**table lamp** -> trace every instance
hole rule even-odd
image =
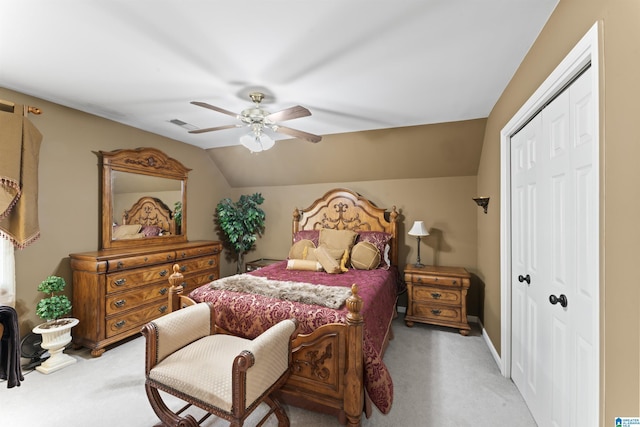
[[[413,265],[416,267],[424,267],[424,264],[421,263],[420,256],[420,245],[421,237],[430,235],[429,234],[425,226],[423,221],[415,221],[412,227],[408,233],[409,235],[417,237],[417,262]]]

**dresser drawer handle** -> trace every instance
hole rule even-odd
[[[182,252],[181,255],[182,258],[185,258],[187,256],[186,252]]]
[[[180,267],[180,271],[183,272],[185,272],[187,269],[187,267],[183,265]]]
[[[186,288],[187,284],[187,283],[188,282],[184,281],[179,285],[182,286],[184,288]]]
[[[126,300],[125,299],[121,299],[116,301],[115,300],[114,304],[117,308],[121,308],[122,307],[126,304]]]
[[[431,295],[433,299],[439,299],[441,296],[441,294],[436,292],[432,292]]]
[[[457,281],[455,280],[454,279],[452,283],[454,284],[452,285],[455,285],[457,284]]]
[[[160,289],[159,292],[161,295],[165,295],[167,292],[169,290],[165,287],[164,287]]]
[[[163,277],[167,275],[168,274],[168,270],[165,269],[165,270],[160,271],[159,273],[160,277]]]
[[[126,278],[120,278],[122,279],[115,280],[114,283],[117,286],[123,286],[126,282]]]
[[[168,307],[165,305],[164,305],[160,307],[159,308],[158,310],[162,313],[164,313],[167,309]]]
[[[441,310],[437,309],[432,309],[431,311],[433,315],[439,316],[441,314]]]
[[[123,327],[126,323],[126,321],[125,320],[121,320],[117,322],[116,322],[114,326],[119,329]]]
[[[208,279],[210,280],[208,281],[213,281],[215,279],[215,275],[211,274],[212,275],[209,275]]]
[[[422,278],[418,277],[417,280],[417,282],[421,283],[422,282]]]
[[[215,264],[215,260],[211,259],[210,259],[208,263],[211,267],[213,265]]]
[[[124,263],[121,261],[120,260],[117,264],[117,268],[122,268],[124,267]]]
[[[171,261],[173,257],[171,256],[173,255],[169,254],[166,256],[167,261]]]

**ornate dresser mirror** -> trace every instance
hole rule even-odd
[[[101,193],[101,249],[94,251],[69,254],[73,277],[73,315],[80,320],[73,333],[74,345],[90,348],[94,357],[100,356],[108,346],[138,333],[143,325],[165,314],[168,308],[169,277],[175,263],[179,263],[183,277],[183,292],[187,293],[199,286],[219,278],[219,257],[222,247],[220,242],[203,240],[187,241],[187,175],[190,169],[155,148],[139,148],[96,153],[100,158]]]
[[[102,249],[139,247],[147,245],[179,243],[187,241],[187,205],[186,201],[187,175],[190,170],[176,160],[169,157],[161,151],[153,148],[139,148],[118,150],[110,152],[99,151],[102,178],[101,176],[101,216],[102,220],[101,233]]]

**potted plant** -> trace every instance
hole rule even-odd
[[[221,200],[216,207],[216,221],[224,233],[226,238],[225,243],[231,250],[235,254],[237,263],[237,273],[243,272],[244,255],[253,248],[258,236],[261,236],[264,230],[265,222],[265,212],[258,206],[264,202],[264,199],[260,193],[256,193],[251,195],[242,195],[237,202],[233,202],[228,198]]]
[[[42,364],[35,369],[46,374],[56,371],[76,362],[76,359],[64,353],[65,346],[71,342],[71,329],[78,323],[78,319],[67,317],[63,317],[71,312],[72,307],[71,303],[66,295],[60,295],[66,285],[65,279],[58,276],[49,276],[39,284],[38,291],[45,293],[48,297],[41,299],[36,308],[36,315],[47,321],[33,328],[33,332],[42,335],[41,347],[49,351],[50,357]]]
[[[181,234],[182,212],[182,202],[178,201],[174,203],[174,211],[173,215],[174,219],[176,233],[177,235]]]

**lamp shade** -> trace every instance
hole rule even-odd
[[[428,236],[429,234],[426,227],[425,226],[423,221],[415,221],[412,227],[409,231],[408,234],[412,236]]]
[[[256,135],[252,133],[242,136],[240,139],[240,143],[247,148],[252,152],[259,152],[267,150],[274,146],[275,142],[272,138],[267,135],[263,133]]]

